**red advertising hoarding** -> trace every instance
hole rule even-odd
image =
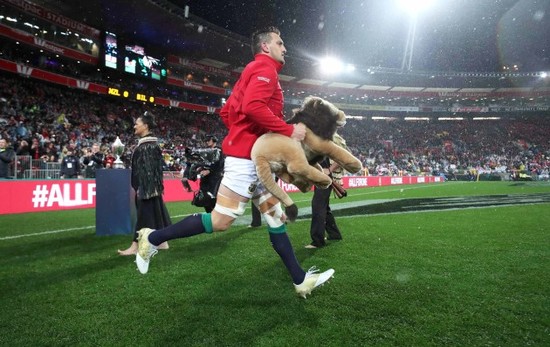
[[[94,208],[96,201],[96,185],[95,180],[5,180],[0,182],[0,192],[2,192],[2,199],[0,199],[0,214],[12,214],[19,213],[53,211],[86,208]],[[425,176],[405,176],[401,177],[377,176],[351,176],[343,178],[344,188],[348,189],[381,186],[416,184],[443,182],[443,177]],[[179,179],[164,179],[165,192],[163,197],[166,202],[183,201],[191,201],[192,193],[185,191]],[[280,186],[287,192],[298,192],[297,188],[293,185],[279,181]],[[192,182],[192,188],[197,189],[199,182]]]

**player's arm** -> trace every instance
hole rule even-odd
[[[254,72],[251,76],[242,100],[242,112],[254,122],[263,128],[269,131],[279,133],[290,137],[294,131],[294,126],[286,123],[284,120],[273,113],[268,106],[268,103],[278,87],[278,78],[277,73],[274,69],[262,68]]]

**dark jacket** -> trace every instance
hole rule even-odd
[[[155,197],[162,196],[164,190],[163,181],[163,174],[162,169],[163,161],[162,152],[158,144],[156,137],[144,137],[139,140],[138,145],[134,150],[132,157],[132,186],[135,190],[139,199],[149,199]]]
[[[64,178],[77,178],[80,173],[80,163],[79,158],[72,154],[65,156],[62,161],[61,164],[60,176],[64,176]]]
[[[15,157],[15,153],[12,147],[8,147],[0,151],[0,178],[8,178],[8,169],[10,164],[11,164]]]
[[[105,156],[102,152],[96,152],[89,156],[85,156],[82,161],[82,163],[85,167],[85,174],[86,178],[95,178],[96,176],[96,170],[104,168],[103,164]]]

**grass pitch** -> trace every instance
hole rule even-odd
[[[288,227],[299,260],[305,269],[315,265],[323,270],[333,266],[336,277],[305,300],[295,297],[290,278],[271,246],[265,228],[247,229],[248,215],[226,232],[171,241],[169,250],[160,252],[153,258],[148,275],[139,275],[132,258],[118,256],[115,250],[129,246],[131,236],[95,236],[95,210],[81,210],[0,216],[0,288],[2,313],[0,317],[0,346],[307,346],[546,346],[550,345],[550,184],[541,182],[449,182],[440,184],[354,189],[342,200],[330,200],[345,239],[318,250],[307,250],[302,247],[309,242],[308,208],[311,194],[293,194],[303,218]],[[198,210],[186,202],[168,204],[174,222]]]

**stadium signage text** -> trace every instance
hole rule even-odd
[[[403,178],[401,177],[392,177],[391,179],[391,183],[392,185],[396,185],[403,184]]]
[[[33,191],[32,203],[34,208],[53,207],[76,207],[94,204],[94,198],[96,195],[96,187],[95,183],[86,185],[86,191],[84,191],[82,183],[77,183],[73,185],[69,183],[62,184],[38,184]]]
[[[110,95],[117,96],[121,96],[119,89],[110,87],[108,89],[108,94]]]
[[[45,48],[51,51],[59,54],[64,55],[65,51],[62,47],[59,47],[43,39],[42,39],[35,37],[33,39],[35,45],[41,47]]]
[[[12,5],[27,13],[44,19],[68,29],[76,31],[82,34],[87,35],[97,40],[100,40],[100,30],[94,28],[58,14],[52,12],[47,9],[24,0],[4,0],[2,1]]]
[[[72,59],[95,65],[98,63],[98,57],[77,50],[62,46],[46,40],[38,38],[31,34],[2,24],[0,24],[0,35],[16,40],[22,43],[46,49]]]
[[[286,192],[298,192],[299,190],[295,185],[286,183],[280,180],[279,181],[279,186]]]
[[[153,103],[155,100],[155,98],[151,96],[148,97],[147,95],[138,93],[136,95],[136,100],[145,102],[149,102]]]
[[[367,187],[368,185],[367,178],[365,177],[351,177],[348,179],[348,183],[349,187]]]

